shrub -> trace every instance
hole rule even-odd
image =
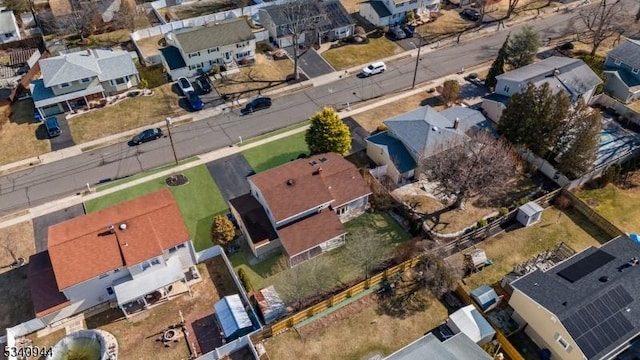
[[[488,221],[486,219],[482,219],[477,222],[477,227],[479,228],[484,227],[488,225]]]
[[[509,209],[506,207],[501,207],[499,210],[499,212],[500,216],[504,216],[508,214],[509,213]]]
[[[525,197],[521,198],[518,202],[518,206],[519,204],[520,206],[525,204],[531,201],[529,197]]]
[[[574,49],[574,44],[571,42],[565,42],[561,47],[562,50],[570,50]]]
[[[253,288],[251,283],[243,268],[238,269],[238,277],[247,292],[252,292]]]
[[[142,89],[147,89],[149,87],[149,83],[146,79],[142,78],[144,79],[141,79],[139,83],[139,87]]]
[[[559,209],[563,210],[571,208],[572,204],[570,199],[567,196],[563,195],[558,195],[560,196],[556,196],[553,202],[555,206]]]
[[[218,65],[214,65],[211,70],[211,73],[214,74],[219,74],[220,72],[220,66]]]
[[[377,133],[386,131],[388,130],[387,126],[382,124],[383,125],[378,125],[376,129],[376,131]]]
[[[620,175],[622,171],[622,167],[620,164],[616,163],[608,167],[603,173],[598,182],[601,187],[603,187],[612,182],[616,180]]]

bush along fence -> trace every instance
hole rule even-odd
[[[625,234],[625,232],[620,229],[595,211],[588,205],[582,200],[571,192],[563,188],[560,195],[568,199],[573,207],[574,208],[612,238]]]

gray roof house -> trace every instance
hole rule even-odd
[[[289,8],[286,4],[273,5],[259,9],[260,21],[263,27],[268,30],[270,36],[277,45],[282,48],[290,46],[293,44],[292,34],[289,27],[292,18],[300,18],[300,22],[306,22],[309,26],[308,32],[313,32],[318,34],[317,43],[332,41],[350,36],[354,34],[355,23],[342,4],[337,0],[317,0],[308,3],[309,8],[304,10],[306,14],[299,16],[295,15],[287,16],[287,12]],[[305,30],[305,34],[299,36],[298,43],[304,43],[307,35]]]
[[[493,93],[484,98],[482,106],[488,117],[497,123],[509,99],[512,95],[526,90],[529,83],[539,86],[547,82],[554,92],[563,91],[575,102],[581,97],[588,104],[595,89],[603,81],[582,60],[565,57],[553,56],[532,64],[507,72],[496,77],[497,83]]]
[[[0,44],[8,43],[14,41],[21,39],[20,29],[18,25],[13,11],[0,11]]]
[[[256,39],[251,29],[244,18],[219,21],[202,26],[177,30],[166,34],[165,38],[168,46],[160,50],[162,57],[162,64],[169,75],[175,79],[182,76],[189,77],[196,75],[200,71],[208,72],[214,66],[224,66],[228,69],[240,63],[248,62],[255,59]]]
[[[610,51],[607,55],[604,72],[606,76],[605,92],[615,98],[625,103],[629,103],[640,99],[640,40],[628,39]]]
[[[538,346],[549,349],[554,359],[581,359],[596,360],[613,359],[631,347],[631,351],[638,351],[634,344],[640,334],[640,265],[632,260],[640,257],[640,245],[626,236],[620,236],[597,248],[591,247],[544,271],[536,270],[512,282],[513,292],[508,304],[514,309],[513,318],[523,327],[526,323],[525,331]],[[621,356],[620,359],[631,359],[636,357]]]
[[[367,145],[367,155],[379,166],[386,169],[386,174],[397,182],[402,182],[414,176],[414,170],[421,159],[425,159],[459,144],[467,137],[466,132],[473,128],[490,128],[489,122],[479,111],[464,107],[454,107],[438,112],[430,106],[425,106],[383,121],[388,130],[365,138]]]
[[[39,60],[42,78],[31,82],[30,87],[36,109],[43,118],[50,116],[68,112],[91,105],[91,100],[98,100],[110,95],[121,92],[138,85],[139,81],[138,71],[129,53],[125,51],[115,50],[91,49],[66,54]]]
[[[371,0],[360,2],[359,13],[364,19],[377,26],[389,26],[405,22],[406,14],[411,11],[427,15],[431,12],[439,12],[441,0],[422,0],[418,1],[410,0]]]
[[[465,334],[461,332],[441,342],[435,335],[429,333],[388,356],[383,360],[422,360],[426,359],[449,360],[492,360],[491,356]]]

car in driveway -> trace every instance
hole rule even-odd
[[[58,136],[62,134],[62,130],[58,121],[56,117],[50,117],[45,119],[45,127],[49,138],[53,138]]]
[[[480,20],[481,16],[480,11],[476,9],[468,8],[466,8],[461,11],[460,15],[465,18],[472,21],[476,21]]]
[[[212,90],[212,86],[211,82],[209,78],[206,74],[204,74],[200,76],[196,79],[197,86],[198,85],[204,95],[205,94],[210,93]]]
[[[190,81],[185,77],[180,77],[177,82],[182,94],[186,96],[188,92],[193,91],[195,91]]]
[[[386,66],[384,62],[374,62],[365,67],[362,71],[362,75],[366,76],[366,77],[377,74],[382,73],[386,70]]]
[[[407,37],[414,37],[415,33],[415,27],[411,25],[407,24],[403,25],[401,27],[402,31],[403,30]]]
[[[187,93],[187,99],[190,106],[193,111],[198,111],[204,108],[204,103],[195,91],[192,91]]]
[[[407,34],[398,26],[394,26],[396,27],[391,27],[389,30],[389,32],[394,39],[397,40],[405,39],[407,36]]]
[[[143,131],[139,134],[134,136],[129,143],[129,145],[136,145],[161,138],[163,135],[162,129],[158,128],[150,128],[152,129],[147,129]]]
[[[241,113],[246,115],[247,114],[252,113],[259,110],[270,108],[272,104],[272,102],[271,98],[267,97],[260,97],[253,100],[246,104],[246,105],[241,111]]]

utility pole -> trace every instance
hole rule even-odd
[[[417,74],[420,58],[421,48],[422,46],[423,38],[419,33],[418,35],[420,40],[419,44],[418,49],[416,60],[413,77],[412,85],[411,89],[414,89],[415,87]]]
[[[172,121],[170,117],[167,117],[166,120],[167,129],[169,137],[172,150],[176,166],[177,164],[178,166],[178,160],[174,144],[170,128],[171,128],[171,125]]]

